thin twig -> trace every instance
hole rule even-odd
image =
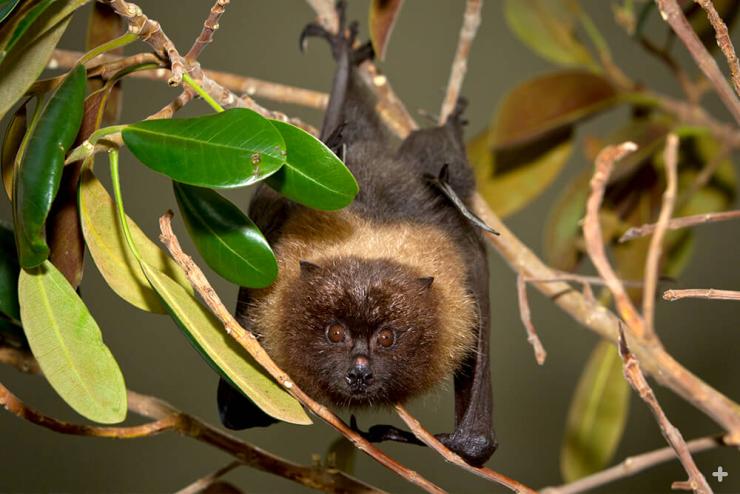
[[[643,320],[632,303],[623,285],[612,268],[606,255],[599,219],[599,211],[603,198],[607,181],[615,162],[638,148],[633,142],[626,142],[615,146],[608,146],[601,151],[596,159],[596,169],[591,181],[591,193],[587,201],[586,214],[583,224],[583,232],[587,251],[592,262],[614,296],[617,308],[622,318],[626,321],[629,328],[639,337],[643,337],[645,333]]]
[[[467,0],[463,20],[463,24],[460,33],[454,60],[452,64],[446,94],[440,112],[438,124],[442,125],[454,110],[457,103],[463,82],[467,69],[467,63],[472,45],[474,39],[481,21],[482,0]]]
[[[230,2],[230,0],[216,0],[210,11],[209,15],[204,22],[203,28],[200,34],[190,49],[185,56],[185,59],[189,64],[197,60],[203,50],[213,39],[214,33],[219,27],[219,21],[224,12],[226,7]]]
[[[233,461],[220,469],[197,480],[182,489],[178,490],[175,494],[198,494],[204,492],[209,487],[222,477],[231,471],[244,464],[239,461]]]
[[[697,298],[717,300],[725,300],[736,301],[740,300],[740,291],[736,291],[712,289],[687,289],[679,290],[675,289],[665,291],[663,295],[663,300],[672,301],[688,298]]]
[[[648,249],[644,273],[643,302],[643,316],[646,338],[653,338],[655,334],[654,319],[655,313],[655,296],[659,275],[660,263],[663,247],[663,240],[675,205],[678,183],[677,174],[678,152],[679,141],[677,135],[670,133],[667,138],[664,155],[667,185],[663,197],[658,221]]]
[[[712,490],[703,475],[695,464],[687,445],[678,429],[671,424],[658,402],[653,392],[640,368],[638,361],[629,350],[623,330],[620,325],[619,352],[624,364],[624,375],[631,386],[648,406],[655,417],[666,440],[674,450],[689,477],[687,482],[673,482],[672,489],[691,490],[698,494],[711,494]]]
[[[320,468],[295,464],[245,442],[177,409],[160,399],[128,390],[127,397],[129,411],[154,420],[152,424],[173,417],[177,418],[171,429],[179,434],[220,449],[250,467],[291,480],[306,487],[329,493],[382,493],[383,491],[362,482],[336,469]],[[41,373],[40,367],[31,354],[20,349],[0,348],[0,363],[9,365],[23,372]],[[65,433],[86,432],[85,426],[66,424]],[[36,421],[38,425],[55,430],[48,425],[58,421],[50,418]],[[106,435],[96,434],[96,437],[108,437],[123,438],[119,431],[118,435]],[[126,437],[143,437],[139,435]]]
[[[588,491],[612,482],[629,477],[663,463],[676,459],[676,453],[671,446],[629,457],[618,464],[570,483],[554,487],[548,487],[540,490],[540,494],[577,494]],[[712,436],[692,440],[686,443],[689,452],[695,454],[719,447],[732,445],[721,436]]]
[[[458,466],[478,476],[494,482],[507,488],[517,493],[536,494],[536,491],[521,483],[489,468],[483,467],[476,467],[469,464],[458,455],[449,449],[443,444],[432,434],[425,429],[418,420],[414,417],[401,404],[396,404],[394,407],[398,415],[406,424],[418,439],[431,448],[438,452],[445,460]]]
[[[525,278],[524,282],[531,283],[550,283],[567,281],[580,283],[584,286],[595,285],[606,285],[606,281],[602,278],[597,276],[590,276],[561,271],[553,270],[554,276],[553,278]],[[624,286],[639,287],[643,285],[643,281],[631,280],[620,280],[620,281]]]
[[[326,108],[328,97],[327,93],[225,72],[203,69],[205,76],[233,92],[277,102],[290,104],[322,110]],[[88,62],[88,77],[102,77],[105,81],[124,68],[146,63],[159,64],[161,68],[152,70],[137,71],[127,75],[127,77],[167,81],[171,74],[162,61],[153,53],[141,53],[127,57],[118,57],[113,55],[103,54]],[[52,57],[46,67],[52,69],[67,69],[72,68],[83,54],[82,52],[59,49],[55,49]]]
[[[536,361],[539,365],[543,365],[545,361],[547,353],[543,346],[531,319],[531,314],[526,291],[526,280],[520,273],[517,277],[517,290],[520,313],[520,317],[528,335],[527,341],[533,346]]]
[[[674,218],[669,221],[667,225],[667,230],[675,230],[710,223],[726,221],[736,219],[740,219],[740,210],[734,210],[725,212],[707,213],[682,217]],[[638,227],[633,227],[629,229],[620,237],[619,242],[625,242],[637,238],[652,234],[656,228],[656,224],[645,224]]]
[[[26,405],[12,393],[0,382],[0,403],[6,410],[23,419],[56,432],[70,435],[124,439],[131,439],[152,436],[175,428],[178,419],[177,415],[169,415],[149,423],[137,426],[125,427],[106,427],[75,424],[61,421],[45,415]]]
[[[199,267],[193,262],[192,258],[183,252],[178,240],[172,229],[171,221],[173,213],[169,210],[159,220],[161,234],[160,239],[178,264],[182,267],[192,286],[205,302],[212,312],[223,324],[226,332],[238,342],[284,389],[312,412],[350,440],[354,445],[377,461],[402,477],[429,492],[440,493],[445,491],[391,458],[355,431],[325,406],[317,402],[303,391],[272,359],[261,346],[254,335],[241,326],[226,308]]]
[[[736,94],[740,96],[740,64],[733,45],[731,41],[727,27],[716,10],[711,0],[693,0],[697,3],[706,11],[709,20],[715,31],[715,36],[717,44],[727,60],[728,65],[731,73],[731,78]]]
[[[676,0],[655,0],[663,18],[671,27],[684,44],[705,76],[711,81],[714,88],[726,107],[740,125],[740,101],[735,93],[728,83],[715,60],[707,50],[689,23]]]

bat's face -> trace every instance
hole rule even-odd
[[[321,266],[304,262],[301,267],[301,276],[286,302],[284,328],[279,341],[265,341],[278,362],[307,392],[324,397],[341,406],[358,406],[401,402],[429,387],[428,370],[437,357],[438,306],[432,278],[421,277],[418,273],[395,262],[382,260],[365,261],[353,257],[321,262]]]

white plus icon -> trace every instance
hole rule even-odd
[[[711,475],[718,479],[716,480],[721,483],[724,479],[726,477],[729,475],[728,472],[724,471],[722,466],[719,466],[716,471],[714,471]]]

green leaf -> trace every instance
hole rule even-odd
[[[20,312],[18,300],[18,278],[20,271],[20,267],[18,263],[13,231],[0,221],[0,312],[19,322],[20,320]]]
[[[388,41],[393,30],[398,15],[403,4],[403,0],[372,0],[370,4],[369,17],[369,27],[371,43],[375,52],[381,61],[385,58]]]
[[[268,376],[251,357],[234,339],[227,335],[221,323],[189,293],[180,285],[145,262],[141,262],[141,266],[147,278],[160,297],[168,312],[193,345],[210,365],[233,385],[247,396],[268,415],[286,422],[305,425],[312,423],[300,404]]]
[[[268,243],[257,226],[232,203],[211,189],[196,187],[174,182],[173,186],[178,205],[182,214],[189,233],[199,251],[209,266],[222,277],[241,286],[260,288],[268,286],[273,282],[277,275],[278,268],[276,259]]]
[[[285,165],[267,180],[268,185],[289,199],[309,207],[325,210],[334,210],[343,208],[350,204],[358,192],[358,185],[351,173],[329,148],[313,136],[292,125],[277,121],[271,121],[284,139],[288,152]]]
[[[572,124],[607,109],[618,102],[616,89],[604,78],[588,72],[574,70],[548,74],[528,81],[514,88],[502,101],[492,124],[491,145],[495,148],[501,148],[520,145]]]
[[[551,62],[565,66],[572,66],[577,65],[589,67],[596,67],[595,62],[586,48],[576,37],[575,32],[576,18],[563,0],[506,0],[504,4],[504,14],[509,27],[517,36],[519,40],[540,56]]]
[[[629,405],[629,387],[623,376],[621,359],[615,346],[610,341],[602,340],[596,346],[589,359],[579,380],[569,411],[560,461],[561,474],[566,482],[571,482],[602,469],[609,463],[621,438],[626,421]]]
[[[16,21],[9,24],[6,36],[4,28],[0,38],[0,63],[4,59],[7,54],[10,53],[18,42],[23,36],[32,27],[34,23],[47,9],[56,0],[42,0],[25,12],[19,12],[18,18],[13,20]]]
[[[114,202],[104,187],[90,170],[83,170],[80,181],[78,197],[82,228],[86,243],[94,262],[105,280],[115,293],[131,304],[143,310],[158,313],[167,313],[156,293],[151,287],[138,262],[128,248],[118,218]],[[192,294],[193,290],[181,268],[142,232],[135,222],[128,218],[128,223],[135,243],[145,261],[161,272],[176,280],[187,292]]]
[[[26,133],[28,125],[27,104],[22,104],[18,109],[13,117],[6,130],[0,152],[0,166],[2,173],[2,179],[4,188],[8,198],[12,200],[12,184],[14,172],[16,156],[20,149],[23,138]]]
[[[0,22],[3,22],[12,12],[16,7],[21,0],[7,0],[0,3]]]
[[[285,143],[280,134],[268,120],[248,109],[236,108],[220,113],[188,119],[168,119],[143,121],[127,126],[122,132],[124,142],[135,156],[146,166],[179,182],[206,187],[224,188],[250,185],[263,179],[276,172],[282,165],[286,157]]]
[[[0,80],[0,118],[19,100],[42,73],[56,46],[72,17],[68,17],[28,44],[21,42],[20,48],[14,51],[4,58],[0,64],[0,72],[2,76]]]
[[[21,272],[19,283],[19,294],[23,327],[33,353],[47,379],[58,394],[77,412],[88,419],[102,423],[119,423],[125,418],[127,409],[127,396],[123,375],[108,347],[103,342],[100,330],[85,305],[61,273],[60,274],[50,262],[46,261],[40,266]]]
[[[14,177],[13,210],[16,238],[21,266],[27,268],[37,266],[48,257],[49,252],[44,233],[44,225],[60,183],[65,153],[74,141],[82,120],[86,74],[84,66],[78,66],[72,70],[46,103],[34,128],[29,130],[28,141]]]
[[[551,267],[564,271],[572,271],[576,266],[582,255],[579,245],[582,232],[580,222],[584,216],[586,203],[590,190],[589,181],[591,177],[591,170],[579,175],[561,191],[553,206],[545,224],[543,249],[546,261]]]
[[[554,180],[567,162],[572,152],[573,142],[569,132],[529,144],[525,147],[513,148],[504,152],[492,153],[488,146],[488,130],[484,132],[469,142],[467,147],[469,159],[474,169],[479,191],[491,208],[501,217],[511,215],[524,207],[541,194]]]

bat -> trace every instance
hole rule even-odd
[[[260,185],[250,205],[250,215],[272,245],[280,266],[276,283],[265,289],[240,288],[236,312],[238,321],[253,332],[270,355],[310,396],[333,406],[354,409],[403,403],[428,391],[453,374],[455,399],[455,427],[451,433],[437,434],[438,439],[470,463],[478,466],[488,460],[497,447],[492,421],[492,395],[489,362],[489,274],[482,230],[489,228],[468,209],[475,190],[475,178],[466,157],[463,136],[463,100],[442,126],[414,131],[401,141],[393,136],[376,113],[374,96],[360,78],[356,66],[374,55],[369,43],[353,49],[358,25],[345,26],[344,4],[339,2],[340,31],[334,36],[316,24],[309,24],[300,36],[302,50],[310,36],[327,39],[337,64],[320,139],[342,159],[358,181],[360,191],[352,204],[341,211],[317,211],[295,203]],[[223,380],[218,387],[218,408],[224,426],[234,429],[271,425],[275,421]],[[420,444],[411,433],[388,425],[376,425],[361,433],[371,441],[392,440]]]

